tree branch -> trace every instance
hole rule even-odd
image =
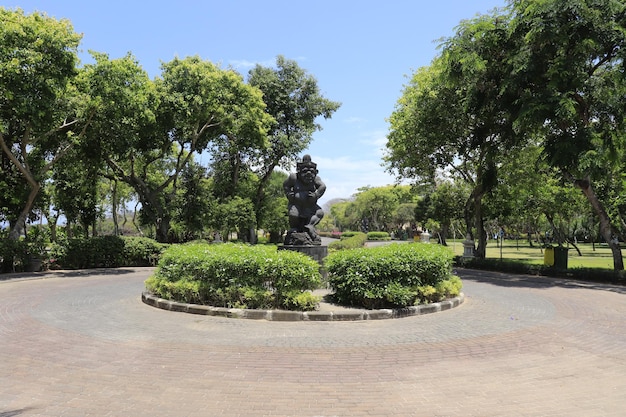
[[[603,65],[615,57],[617,52],[619,48],[617,45],[613,45],[608,53],[601,59],[588,71],[588,75],[591,76]]]
[[[0,146],[9,159],[24,176],[28,183],[33,187],[38,187],[39,185],[35,180],[27,165],[22,164],[13,153],[9,148],[6,142],[2,133],[0,133]]]

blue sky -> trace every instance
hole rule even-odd
[[[346,0],[288,1],[270,0],[174,1],[65,0],[9,1],[3,5],[10,8],[20,7],[27,12],[42,11],[53,17],[69,19],[77,32],[84,34],[81,47],[86,58],[88,49],[108,53],[111,58],[118,58],[130,51],[152,78],[160,73],[160,64],[176,57],[198,55],[225,68],[231,66],[244,75],[257,63],[270,67],[278,54],[294,60],[316,78],[323,96],[343,104],[330,120],[319,119],[324,130],[316,132],[308,152],[317,163],[321,177],[328,187],[321,204],[333,198],[350,197],[359,187],[392,184],[396,178],[384,171],[381,158],[388,127],[386,120],[391,114],[407,79],[417,68],[428,65],[437,53],[438,39],[452,35],[459,22],[504,5],[506,0],[448,0],[426,1],[412,0],[358,1]]]

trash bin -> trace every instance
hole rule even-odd
[[[554,248],[552,247],[546,247],[544,251],[544,265],[549,266],[554,266],[555,262],[555,255]]]
[[[568,250],[570,249],[560,246],[554,248],[554,267],[560,269],[567,269],[568,265]]]

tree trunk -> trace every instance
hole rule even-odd
[[[161,243],[168,243],[169,239],[169,235],[170,223],[168,216],[162,216],[164,217],[157,218],[155,224],[156,240]]]
[[[472,206],[473,208],[472,200],[473,202],[472,197],[471,195],[466,202],[465,204],[464,211],[464,219],[466,227],[467,233],[466,231],[466,235],[469,235],[470,239],[474,239],[472,215]]]
[[[482,214],[482,197],[483,196],[479,195],[475,197],[474,205],[475,209],[475,221],[476,229],[478,237],[478,245],[475,254],[476,258],[485,259],[486,257],[487,234],[484,227],[484,220]]]
[[[440,234],[439,232],[439,236],[440,244],[443,246],[448,246],[446,240],[446,236],[448,235],[450,227],[447,225],[442,225],[441,230]]]
[[[254,207],[255,215],[256,213],[257,226],[259,222],[259,219],[263,218],[262,208],[263,202],[265,195],[265,189],[271,177],[272,172],[277,165],[277,163],[272,163],[270,166],[271,168],[267,170],[265,174],[261,177],[258,183],[255,196]]]
[[[476,186],[472,192],[466,203],[465,210],[465,217],[468,233],[471,239],[478,241],[478,245],[474,252],[477,258],[484,259],[486,255],[487,236],[484,226],[484,222],[482,214],[482,197],[485,193],[481,186]],[[477,234],[475,236],[472,232],[472,222]],[[473,215],[473,223],[472,220],[472,213]]]
[[[112,187],[111,191],[112,193],[111,197],[112,209],[112,218],[114,227],[113,234],[118,237],[119,233],[118,215],[117,194],[117,181],[113,180],[112,183]]]
[[[140,226],[137,222],[137,208],[140,203],[138,200],[137,202],[134,209],[132,219],[132,223],[135,227],[140,236],[144,237],[144,234]]]
[[[35,200],[40,190],[40,185],[34,181],[30,184],[32,188],[25,205],[17,219],[14,227],[10,230],[9,235],[9,239],[14,240],[18,240],[20,236],[24,231],[24,226],[29,215],[34,205]],[[31,182],[29,179],[29,183]]]
[[[554,220],[553,216],[547,213],[544,213],[545,216],[552,229],[553,236],[555,237],[559,246],[562,246],[562,244],[565,240],[565,239],[559,228],[558,229],[555,223],[554,224]]]
[[[48,216],[50,231],[50,239],[52,243],[56,243],[57,241],[57,226],[59,215],[58,211],[57,214],[53,216]]]
[[[26,162],[23,164],[14,156],[1,133],[0,134],[0,147],[10,160],[22,174],[31,187],[31,191],[29,194],[26,204],[17,219],[14,225],[10,230],[8,238],[12,240],[18,240],[20,236],[24,231],[24,225],[34,205],[35,200],[42,186],[35,179]],[[27,135],[26,135],[22,142],[22,148],[24,152],[28,144]],[[23,157],[25,162],[27,157],[24,153]]]
[[[589,178],[574,180],[574,184],[581,190],[590,203],[600,222],[600,232],[602,237],[604,238],[612,252],[614,268],[615,271],[623,270],[624,268],[623,258],[615,230],[607,213],[603,205],[599,200],[593,189]]]

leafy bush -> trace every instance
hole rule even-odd
[[[351,249],[362,248],[367,240],[367,234],[360,232],[350,232],[351,236],[344,238],[344,235],[349,232],[345,232],[342,236],[341,240],[333,242],[328,245],[329,249],[338,250]]]
[[[105,267],[138,266],[144,266],[155,265],[158,258],[167,245],[158,243],[152,239],[137,237],[103,236],[96,237],[69,239],[62,244],[53,247],[52,256],[60,267],[70,269],[75,269]]]
[[[28,267],[30,255],[28,242],[22,240],[14,240],[7,238],[2,238],[0,241],[0,273],[22,272]]]
[[[118,236],[101,236],[103,237],[80,238],[68,239],[62,254],[57,259],[58,264],[64,268],[69,269],[77,269],[103,267],[117,267],[123,264],[123,256],[124,242],[122,238]]]
[[[318,287],[320,283],[319,264],[304,254],[292,251],[278,251],[275,246],[251,246],[231,243],[210,245],[206,244],[193,243],[172,246],[165,251],[160,259],[156,273],[146,281],[147,289],[157,296],[182,302],[239,308],[277,308],[310,310],[315,308],[320,299],[307,292]]]
[[[429,285],[417,286],[418,304],[438,302],[448,298],[455,297],[460,294],[462,287],[462,280],[457,276],[452,276],[447,279],[441,281],[436,284],[436,286]]]
[[[38,268],[45,267],[48,255],[48,248],[50,244],[49,234],[49,230],[48,226],[34,225],[27,229],[26,237],[17,240],[9,239],[8,234],[0,232],[0,273],[19,272],[38,270],[33,268]],[[38,265],[34,267],[32,263],[36,258]]]
[[[449,249],[438,245],[416,243],[414,244],[394,244],[371,248],[364,248],[331,253],[325,260],[325,265],[329,274],[329,284],[335,290],[334,297],[335,301],[341,304],[370,308],[402,307],[458,294],[460,281],[453,280],[448,284],[442,284],[451,279],[451,271],[453,255]],[[429,285],[434,291],[427,288]]]
[[[345,231],[341,233],[340,238],[341,239],[346,239],[360,234],[363,232]]]
[[[367,234],[367,238],[368,240],[377,241],[382,241],[391,240],[391,238],[388,232],[383,232],[377,231],[379,232],[368,232]]]
[[[161,243],[149,238],[143,237],[123,237],[124,244],[123,255],[123,266],[155,266],[162,253],[168,245]]]

